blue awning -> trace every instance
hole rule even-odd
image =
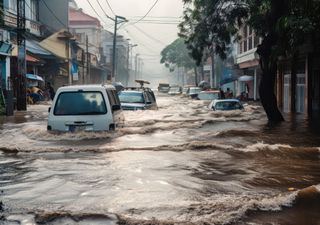
[[[52,54],[51,53],[40,46],[37,41],[31,40],[26,40],[26,50],[29,51],[34,54],[46,56],[52,56]]]
[[[43,78],[37,75],[33,74],[26,74],[26,78],[33,80],[44,81]]]

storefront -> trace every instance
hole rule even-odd
[[[308,113],[308,87],[311,83],[311,81],[308,82],[308,68],[307,70],[308,65],[306,57],[301,57],[297,61],[293,67],[290,61],[284,61],[279,64],[279,68],[277,80],[277,95],[279,107],[286,113],[292,112],[299,113]]]

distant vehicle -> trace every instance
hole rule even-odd
[[[146,87],[144,87],[144,84],[150,84],[150,82],[143,80],[134,80],[141,85],[139,86],[141,87],[128,87],[126,88],[122,91],[118,93],[119,98],[121,103],[121,108],[124,110],[139,110],[154,109],[158,109],[157,105],[156,100],[154,93],[150,88]]]
[[[219,111],[238,110],[243,110],[244,108],[241,103],[238,99],[215,99],[217,100],[212,100],[212,102],[208,105],[209,109],[211,109],[215,111]]]
[[[194,100],[197,96],[199,92],[200,93],[202,90],[201,88],[197,87],[189,87],[189,89],[187,91],[187,96],[193,98]]]
[[[68,131],[72,132],[79,131],[102,131],[113,130],[118,126],[123,125],[124,120],[119,99],[114,86],[110,85],[77,85],[71,86],[60,87],[57,91],[52,104],[49,110],[47,130],[58,131]]]
[[[220,91],[216,90],[209,90],[207,91],[202,91],[197,95],[196,99],[201,100],[209,100],[220,99]]]
[[[151,89],[145,90],[147,89],[126,89],[118,93],[121,104],[121,108],[124,110],[142,110],[153,109],[157,109],[157,105],[156,100],[152,93]]]
[[[184,86],[182,90],[182,94],[183,96],[187,96],[187,93],[189,89],[191,86],[187,85],[188,86]]]
[[[159,83],[158,88],[158,92],[164,93],[168,93],[170,86],[168,83]]]
[[[171,95],[178,95],[182,93],[182,88],[179,86],[171,86],[169,89],[168,94]]]

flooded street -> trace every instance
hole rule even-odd
[[[47,224],[51,225],[150,224],[186,224],[190,225],[219,224],[271,224],[320,225],[320,137],[319,126],[303,118],[292,118],[288,116],[285,123],[274,127],[266,125],[267,121],[262,108],[258,105],[246,105],[244,111],[214,112],[207,109],[207,103],[176,96],[172,97],[163,94],[157,96],[159,110],[151,111],[125,111],[126,126],[118,129],[115,133],[106,132],[98,133],[50,133],[46,131],[48,105],[36,105],[28,107],[28,112],[17,112],[14,118],[1,118],[0,155],[0,224],[11,225],[34,225]]]

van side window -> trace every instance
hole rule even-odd
[[[116,105],[116,101],[112,92],[112,90],[106,89],[106,90],[109,100],[111,107],[114,105]]]

